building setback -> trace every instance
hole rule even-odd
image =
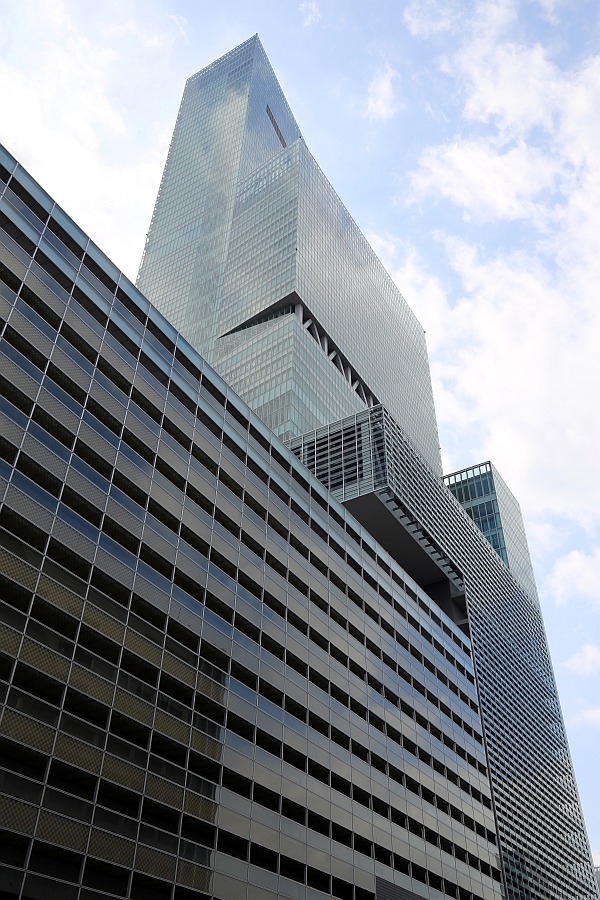
[[[468,630],[471,636],[499,841],[501,865],[506,881],[506,896],[512,900],[524,898],[594,897],[589,849],[537,597],[528,593],[457,500],[430,472],[384,407],[377,407],[290,441],[291,450],[329,487],[331,491],[454,620]]]
[[[286,440],[377,403],[384,403],[428,463],[441,476],[439,443],[424,330],[306,147],[257,35],[236,49],[187,81],[148,235],[137,284],[142,291],[279,437]]]
[[[484,482],[469,469],[442,480],[437,430],[423,330],[308,151],[256,35],[187,81],[149,232],[137,284],[232,386],[429,595],[471,637],[507,900],[578,900],[597,897],[589,849],[518,504],[490,463],[485,505],[473,502]],[[450,493],[460,494],[461,509]]]
[[[537,589],[521,512],[518,502],[492,463],[488,461],[445,476],[444,483],[461,504],[529,595],[537,598]]]
[[[0,154],[0,450],[0,896],[5,900],[90,900],[105,897],[168,900],[296,898],[500,900],[502,892],[492,801],[469,638],[392,557],[263,424],[3,148]]]

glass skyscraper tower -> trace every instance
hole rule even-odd
[[[423,329],[307,149],[257,35],[187,82],[152,220],[137,285],[280,438],[287,439],[379,402],[387,406],[434,471],[441,473],[439,443]]]
[[[575,900],[597,896],[588,847],[537,596],[525,545],[513,556],[509,543],[520,544],[509,507],[503,527],[490,527],[504,490],[493,469],[483,508],[472,503],[479,473],[442,480],[437,430],[424,336],[421,327],[309,153],[256,35],[187,82],[156,205],[137,284],[276,434],[407,571],[422,591],[472,639],[506,900]]]
[[[533,596],[538,595],[521,512],[518,502],[492,463],[488,461],[444,476],[444,482],[528,593]]]

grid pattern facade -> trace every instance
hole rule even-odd
[[[292,450],[343,503],[363,493],[376,492],[383,505],[393,508],[399,519],[418,523],[419,532],[428,537],[430,546],[455,563],[464,578],[470,635],[472,640],[506,892],[508,900],[565,900],[591,900],[597,896],[589,849],[537,596],[527,593],[452,494],[428,469],[386,410],[378,407],[289,442]]]
[[[537,590],[522,516],[518,502],[491,462],[487,462],[444,476],[444,482],[491,544],[531,596],[537,596]]]
[[[290,142],[299,137],[299,131],[257,38],[253,37],[216,63],[189,79],[186,85],[154,211],[138,279],[139,288],[158,304],[161,310],[181,333],[211,361],[217,332],[222,288],[238,179],[281,149],[281,142],[266,114],[266,102]]]
[[[262,319],[247,327],[261,313],[290,304],[292,295],[305,306],[311,319],[342,349],[352,370],[393,413],[428,464],[441,475],[439,443],[423,329],[307,149],[256,36],[188,81],[164,172],[138,280],[138,286],[281,438],[288,439],[369,405],[350,377],[336,366],[322,341],[317,342],[322,354],[315,363],[314,338],[290,321],[277,327]],[[256,388],[255,362],[265,342],[273,348],[274,361]],[[384,368],[377,364],[383,355],[389,362]]]
[[[501,891],[494,817],[469,640],[238,398],[4,150],[0,148],[0,888],[9,900],[129,898],[133,900],[293,900],[451,897],[457,900],[499,900]]]

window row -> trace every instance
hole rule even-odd
[[[114,322],[108,320],[108,316],[102,313],[84,293],[81,289],[76,288],[73,296],[88,309],[92,314],[101,315],[104,326],[109,322],[109,329],[131,355],[138,356],[139,350]],[[202,378],[202,387],[209,391],[218,402],[241,424],[244,429],[248,429],[248,422],[237,410],[234,405],[230,404],[216,386],[212,384],[209,378]],[[288,474],[291,470],[292,477],[296,479],[304,490],[309,490],[309,483],[295,471],[295,467],[290,465],[288,461],[271,446],[271,456]],[[190,405],[190,398],[182,392],[175,382],[171,380],[166,384],[177,399],[190,409],[195,415],[197,411],[195,404]],[[312,491],[311,495],[313,499],[325,508],[334,519],[343,528],[345,523],[320,495],[318,491]],[[268,443],[251,424],[250,431],[252,436],[259,439],[260,446],[264,449],[268,449]],[[241,459],[244,464],[250,464],[249,457],[232,441],[230,448],[238,455],[242,453]],[[152,374],[157,375],[156,367],[145,354],[142,363]],[[174,430],[176,439],[181,440],[182,432],[172,423],[167,420],[165,426],[167,430]],[[39,305],[46,306],[39,298],[31,297],[32,292],[26,288],[24,293],[30,302],[34,302],[39,308]],[[381,561],[385,571],[391,572],[392,576],[402,587],[406,591],[407,587],[404,583],[398,580],[396,573]],[[371,548],[356,533],[355,537],[364,549],[371,553]],[[441,628],[444,624],[431,610],[427,610]],[[443,629],[462,646],[460,639],[449,630],[447,626]],[[116,373],[117,385],[123,389],[123,377]],[[76,338],[78,346],[84,343],[80,335]],[[148,329],[152,324],[157,333],[159,328],[148,320]],[[195,370],[197,378],[201,380],[201,374],[199,370]],[[188,442],[186,438],[183,443],[184,447],[189,450]],[[342,557],[346,562],[346,554],[340,547]],[[94,359],[97,359],[97,353],[90,348]],[[260,469],[259,477],[265,477],[264,470]],[[146,412],[153,405],[145,403]],[[363,573],[363,577],[369,582],[368,573]],[[112,370],[109,375],[115,375],[115,370],[109,366]],[[288,502],[286,493],[283,501]],[[52,317],[56,320],[55,313]],[[129,386],[125,392],[129,392]],[[347,529],[352,526],[346,525]],[[408,593],[413,594],[409,589]],[[155,417],[158,412],[154,412]],[[313,524],[311,519],[310,524]]]

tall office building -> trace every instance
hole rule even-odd
[[[465,511],[439,476],[431,391],[421,331],[301,144],[295,144],[294,176],[280,194],[284,132],[281,96],[256,38],[212,68],[197,104],[213,103],[214,128],[204,137],[193,117],[180,116],[178,128],[189,135],[187,160],[173,148],[158,204],[214,213],[159,240],[157,210],[145,260],[163,260],[165,285],[177,281],[188,321],[210,324],[215,362],[241,374],[236,385],[289,442],[287,449],[4,149],[0,156],[0,900],[276,900],[417,900],[597,900],[597,892],[537,600],[514,565],[499,479],[484,486],[501,513],[506,560],[474,524],[481,512]],[[379,346],[377,327],[398,352],[385,372],[360,356]],[[298,222],[294,257],[276,254],[287,211]],[[229,186],[218,154],[239,145],[243,168]],[[297,267],[287,287],[262,269],[276,257]],[[474,503],[489,471],[479,466],[459,500]],[[340,318],[349,309],[363,313],[359,340]],[[269,123],[282,148],[264,160]],[[393,390],[395,377],[410,378],[407,398]],[[193,160],[198,147],[213,160],[206,170]],[[242,303],[254,290],[256,305],[250,314]],[[237,132],[224,112],[239,111]],[[215,141],[222,112],[222,144]]]
[[[528,593],[534,597],[538,595],[522,516],[519,504],[493,464],[489,461],[444,476],[444,482]]]
[[[439,443],[423,329],[307,149],[257,36],[187,81],[136,284],[279,437],[285,440],[379,402],[387,407],[433,469],[441,474]]]
[[[150,229],[138,284],[233,387],[429,596],[472,640],[506,899],[564,900],[596,897],[589,851],[525,538],[519,534],[518,508],[493,468],[480,465],[478,475],[456,473],[444,486],[423,330],[308,152],[256,35],[187,82]],[[502,505],[502,526],[475,503],[484,470],[487,480],[485,500],[495,516]]]
[[[467,629],[471,637],[506,893],[509,900],[594,897],[589,850],[537,597],[529,594],[448,489],[434,477],[386,410],[378,406],[290,441],[291,450],[328,488],[454,621]]]
[[[0,900],[329,900],[501,900],[503,878],[470,637],[308,469],[286,448],[2,147],[0,151]]]

